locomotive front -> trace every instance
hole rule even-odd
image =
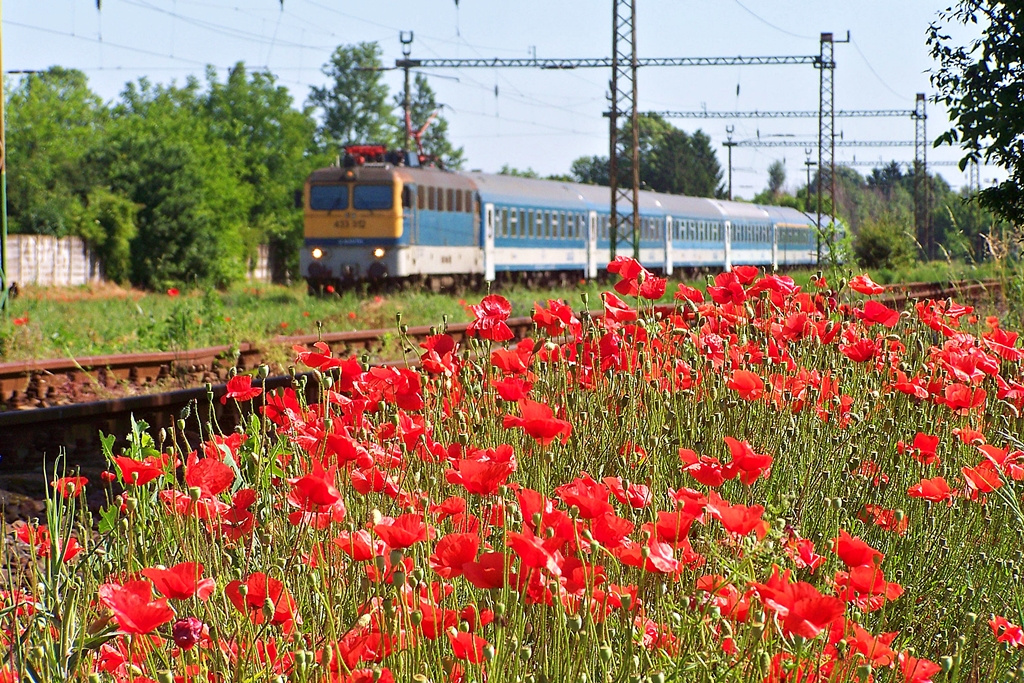
[[[403,184],[381,148],[347,148],[344,166],[320,169],[310,174],[303,191],[304,225],[305,244],[300,256],[300,270],[312,290],[322,291],[325,286],[366,279],[382,280],[395,272],[394,261],[403,236]]]

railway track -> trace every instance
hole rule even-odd
[[[383,361],[386,353],[401,353],[395,342],[396,331],[381,329],[274,338],[264,347],[246,343],[236,347],[221,346],[177,352],[130,354],[0,364],[0,488],[33,494],[31,482],[41,491],[43,466],[63,452],[69,465],[87,470],[102,466],[100,432],[121,437],[129,432],[132,417],[146,421],[152,429],[171,428],[188,405],[202,406],[206,420],[214,414],[222,426],[235,424],[234,405],[222,406],[215,397],[223,396],[231,368],[244,373],[258,367],[269,357],[281,357],[296,345],[308,346],[319,340],[328,344],[335,356],[365,355],[375,362],[404,365],[404,361]],[[891,305],[903,305],[916,299],[955,297],[959,300],[975,300],[1000,294],[998,280],[936,283],[910,283],[889,287],[881,298]],[[517,338],[533,333],[533,319],[522,317],[507,321]],[[409,327],[405,335],[415,344],[435,332],[431,326]],[[287,375],[266,377],[263,386],[268,390],[291,385],[293,378]],[[466,336],[468,323],[448,325],[447,332],[460,340]],[[199,429],[198,416],[191,415]]]

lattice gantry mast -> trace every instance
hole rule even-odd
[[[830,223],[835,221],[835,179],[834,150],[834,72],[835,66],[833,33],[820,33],[820,60],[818,64],[820,78],[819,99],[818,173],[817,190],[817,223],[819,235],[818,244],[818,257],[820,261],[822,221],[825,200],[827,200]]]
[[[610,144],[609,167],[610,199],[610,245],[611,257],[615,259],[619,243],[631,243],[633,257],[639,259],[639,182],[637,53],[636,46],[636,0],[613,0],[613,26],[612,71],[610,86]],[[620,114],[627,113],[630,118],[630,137],[620,136],[618,129],[618,121]],[[620,186],[619,168],[629,159],[630,182],[624,187]],[[621,201],[628,208],[627,212],[621,214],[618,207]]]
[[[915,123],[914,197],[915,201],[915,225],[918,242],[925,256],[930,259],[935,257],[935,242],[932,228],[929,196],[930,184],[928,177],[927,150],[928,145],[926,123],[927,118],[926,109],[926,98],[924,93],[918,93],[916,97],[915,108],[913,116]]]

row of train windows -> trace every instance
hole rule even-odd
[[[811,242],[812,230],[805,228],[778,228],[778,245],[799,245],[806,246]]]
[[[471,190],[465,190],[449,188],[423,187],[419,186],[417,193],[417,205],[420,210],[473,213],[473,194]]]
[[[664,219],[643,217],[640,219],[639,234],[641,240],[658,240],[663,238],[663,230],[665,223]],[[598,218],[598,229],[599,239],[604,240],[610,239],[610,217],[605,215]],[[619,228],[621,237],[622,231],[631,231],[631,217],[627,216],[620,216],[621,221]]]
[[[586,214],[561,211],[503,208],[496,210],[496,237],[516,237],[562,239],[581,239],[585,233]]]

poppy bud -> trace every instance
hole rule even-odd
[[[612,648],[609,645],[605,644],[599,647],[599,655],[602,661],[602,662],[606,663],[610,662],[613,656]]]
[[[195,617],[190,616],[176,621],[172,628],[172,636],[174,641],[177,646],[184,650],[188,650],[195,646],[201,640],[204,625],[202,621]]]
[[[264,617],[267,621],[273,620],[275,612],[275,606],[273,600],[268,596],[263,602],[262,609],[262,613]]]
[[[157,673],[157,683],[174,683],[175,679],[174,673],[169,670],[163,670]]]
[[[188,487],[188,494],[189,498],[192,502],[196,502],[200,499],[202,495],[202,491],[200,487],[193,487]]]

